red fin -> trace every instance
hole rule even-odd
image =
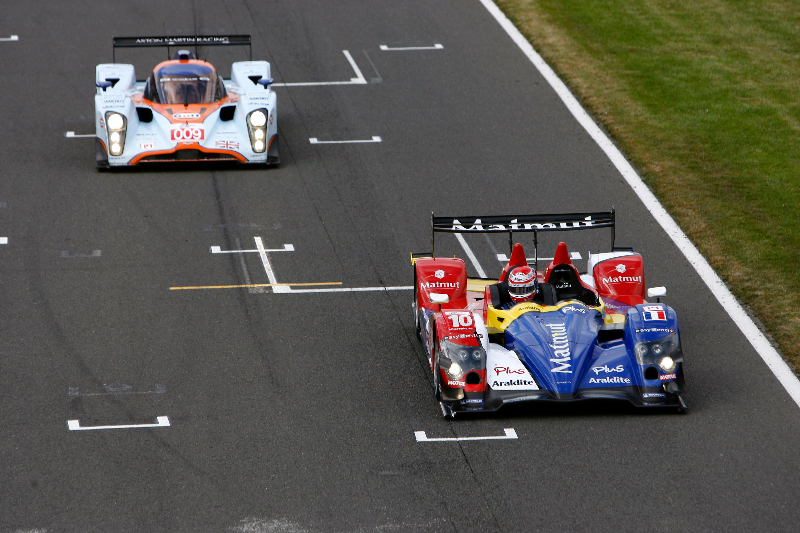
[[[554,258],[553,263],[555,265],[565,264],[572,265],[569,252],[568,253],[567,245],[563,242],[559,242]]]
[[[527,260],[521,243],[515,243],[512,249],[512,252],[508,262],[501,275],[499,281],[505,281],[508,272],[513,268],[517,266],[527,266]]]

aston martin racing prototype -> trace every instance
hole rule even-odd
[[[414,316],[416,328],[428,356],[436,395],[445,416],[474,411],[495,411],[507,403],[527,401],[569,401],[595,399],[622,399],[640,407],[672,407],[685,413],[683,359],[676,313],[659,299],[667,293],[663,286],[645,290],[643,258],[631,248],[614,247],[615,216],[614,212],[486,217],[432,217],[432,244],[437,232],[464,233],[508,233],[512,252],[498,279],[467,278],[466,263],[460,258],[434,257],[433,253],[411,255],[414,272]],[[588,255],[588,273],[581,275],[573,263],[565,242],[559,243],[553,258],[543,271],[538,270],[538,232],[585,230],[611,228],[611,251]],[[513,244],[513,233],[532,232],[534,252],[532,269],[520,243]]]
[[[279,165],[276,96],[269,86],[273,83],[270,64],[265,61],[245,61],[232,63],[231,79],[223,79],[212,64],[196,58],[195,52],[202,46],[250,45],[250,35],[228,36],[152,37],[113,38],[113,49],[136,47],[166,47],[168,56],[170,48],[179,48],[171,58],[156,65],[145,80],[137,81],[133,64],[101,64],[96,67],[95,119],[96,125],[96,160],[98,168],[126,167],[148,162],[183,161],[229,161],[241,163]]]

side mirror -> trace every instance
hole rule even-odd
[[[662,286],[663,287],[656,287],[648,288],[646,293],[648,299],[655,298],[660,303],[660,297],[665,297],[667,293],[666,288]]]
[[[108,81],[96,81],[96,87],[101,88],[102,88],[104,92],[107,88],[112,86],[112,83]]]
[[[257,81],[257,83],[264,86],[265,88],[274,83],[274,79],[272,78],[262,78]]]
[[[449,302],[449,296],[446,294],[434,293],[430,293],[429,295],[431,303],[440,304],[444,304]]]

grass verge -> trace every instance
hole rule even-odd
[[[605,127],[667,209],[737,296],[761,321],[797,374],[800,369],[800,138],[800,13],[795,0],[756,1],[716,0],[494,0],[572,90],[586,108]]]

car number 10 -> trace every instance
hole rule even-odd
[[[452,322],[452,327],[468,327],[473,325],[473,318],[472,314],[449,314],[448,317]]]

